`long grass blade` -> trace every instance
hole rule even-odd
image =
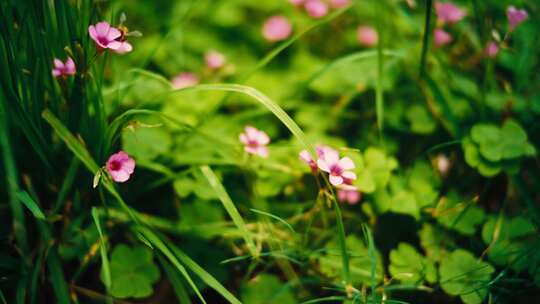
[[[38,205],[26,191],[19,191],[16,195],[17,198],[23,205],[27,207],[34,216],[34,217],[38,219],[43,220],[45,219],[45,216]]]
[[[100,224],[98,210],[93,206],[91,213],[100,238],[100,252],[102,263],[103,279],[108,295],[110,295],[111,281],[111,273],[109,265],[109,261],[107,255],[106,241]],[[108,302],[112,304],[112,299],[108,296]]]
[[[255,244],[250,231],[248,230],[244,221],[233,202],[220,181],[211,168],[207,166],[202,166],[201,171],[208,181],[226,210],[229,215],[237,227],[241,232],[250,252],[253,257],[258,257],[259,255],[258,251]]]

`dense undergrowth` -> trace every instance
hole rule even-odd
[[[540,164],[537,154],[540,144],[539,4],[534,0],[448,1],[237,0],[175,1],[7,0],[0,3],[0,124],[1,184],[0,303],[483,303],[529,303],[540,295]]]

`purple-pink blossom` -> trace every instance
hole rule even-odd
[[[244,132],[239,135],[239,139],[244,145],[244,149],[247,153],[262,156],[260,157],[266,158],[268,155],[268,150],[267,146],[270,141],[269,136],[263,131],[261,131],[251,126],[246,126]]]
[[[216,51],[212,50],[206,52],[204,59],[207,67],[212,70],[216,70],[219,69],[224,66],[226,60],[224,55]]]
[[[310,167],[313,172],[317,171],[317,165],[316,161],[312,158],[310,153],[306,150],[304,150],[299,153],[299,158],[303,161]]]
[[[184,72],[179,74],[172,78],[171,83],[174,89],[180,89],[196,85],[199,83],[199,77],[196,75],[192,73],[188,72]]]
[[[435,47],[437,48],[448,44],[452,41],[452,39],[451,35],[447,32],[440,28],[436,28],[433,33],[434,48]]]
[[[513,31],[519,24],[528,19],[528,14],[526,10],[522,9],[517,9],[517,8],[513,6],[509,6],[506,11],[507,18],[509,23],[509,31]]]
[[[349,0],[330,0],[329,3],[331,7],[335,9],[344,7],[349,5],[352,2]]]
[[[351,170],[355,168],[353,161],[348,157],[344,157],[340,159],[338,152],[332,149],[325,149],[323,155],[317,160],[317,164],[320,170],[329,173],[329,178],[331,185],[338,186],[343,184],[345,180],[356,180],[356,174]]]
[[[135,166],[135,160],[128,155],[128,154],[123,151],[120,151],[111,155],[108,160],[106,164],[106,168],[109,173],[114,181],[121,183],[126,181],[130,179],[131,174],[133,174]]]
[[[442,24],[446,23],[450,24],[455,23],[461,20],[466,16],[466,12],[453,3],[451,2],[441,3],[443,2],[435,2],[435,8],[438,19]]]
[[[263,37],[267,40],[272,42],[284,40],[288,38],[292,32],[292,27],[290,23],[286,17],[278,15],[267,18],[263,26],[262,31]]]
[[[309,16],[313,18],[320,18],[325,16],[328,12],[328,7],[326,3],[325,3],[320,0],[307,0],[304,4],[304,8]]]
[[[484,52],[485,56],[489,58],[495,58],[497,55],[499,51],[499,47],[497,43],[494,41],[489,41],[486,46]]]
[[[65,63],[60,60],[61,59],[55,58],[54,61],[54,66],[52,70],[52,75],[55,77],[64,77],[70,75],[74,75],[76,72],[76,67],[74,62],[72,58],[68,57]]]
[[[130,43],[126,41],[126,36],[124,31],[110,25],[108,22],[103,21],[93,25],[89,26],[88,30],[90,37],[94,40],[99,51],[102,51],[106,49],[109,49],[117,53],[126,53],[132,51],[132,47]]]
[[[359,44],[365,47],[372,47],[378,44],[378,33],[373,27],[365,25],[364,25],[357,27],[357,40]]]

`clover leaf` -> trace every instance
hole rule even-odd
[[[278,303],[283,304],[291,304],[296,303],[295,299],[288,285],[282,283],[276,276],[268,274],[260,274],[242,286],[241,291],[241,298],[243,303],[258,304]]]
[[[488,286],[492,273],[496,270],[489,263],[480,261],[471,253],[465,250],[459,249],[453,252],[442,260],[439,269],[441,288],[450,295],[459,296],[465,304],[480,304],[486,296],[488,291]]]
[[[449,192],[447,196],[441,198],[436,210],[436,217],[438,222],[445,227],[449,229],[455,230],[464,235],[470,236],[474,234],[476,230],[476,227],[482,223],[485,217],[484,210],[471,202],[467,203],[462,200],[456,192]]]
[[[390,253],[390,262],[389,271],[394,278],[404,282],[421,284],[425,281],[432,283],[435,283],[437,278],[437,272],[434,263],[423,256],[412,246],[406,243],[400,243],[397,249],[393,249]]]
[[[123,244],[119,244],[114,249],[111,256],[110,266],[111,278],[111,293],[114,297],[121,298],[142,298],[151,295],[153,291],[152,285],[159,280],[160,275],[158,267],[154,264],[152,251],[145,247],[140,245],[131,248]],[[103,274],[101,278],[103,282]]]
[[[537,252],[540,244],[537,238],[535,226],[530,221],[523,217],[508,218],[504,217],[500,218],[491,217],[484,225],[482,231],[482,238],[485,244],[489,246],[488,255],[489,260],[498,265],[508,265],[515,271],[520,272],[527,269],[532,270],[530,266],[537,265],[540,267],[540,256]],[[531,272],[532,276],[535,273]]]
[[[527,135],[524,129],[516,122],[512,120],[507,120],[501,128],[493,124],[487,124],[483,123],[474,125],[471,130],[470,137],[466,137],[462,143],[467,163],[473,167],[477,168],[482,175],[487,176],[492,176],[498,174],[503,168],[507,171],[516,171],[517,161],[523,157],[534,156],[536,153],[534,146],[528,142]]]
[[[373,193],[376,189],[383,188],[388,182],[391,176],[392,171],[396,169],[398,166],[397,160],[393,157],[387,156],[383,150],[373,147],[368,147],[361,156],[361,160],[356,160],[358,177],[354,184],[363,192],[368,193]]]
[[[446,231],[433,225],[428,224],[424,224],[419,232],[420,243],[425,252],[428,258],[434,261],[440,261],[447,253],[447,248],[454,246],[454,241]]]

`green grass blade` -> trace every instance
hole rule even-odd
[[[243,304],[231,293],[217,280],[213,276],[207,272],[188,256],[179,248],[177,246],[171,245],[171,249],[185,266],[187,267],[195,274],[204,282],[213,289],[224,297],[229,303],[234,304]]]
[[[379,132],[380,139],[383,140],[383,136],[384,110],[384,103],[383,80],[383,68],[384,64],[383,47],[383,25],[382,14],[377,14],[377,30],[379,37],[377,45],[377,70],[376,93],[376,117],[377,125]],[[383,2],[379,1],[376,5],[384,12]]]
[[[371,232],[368,226],[364,224],[362,227],[366,240],[367,238],[368,249],[368,253],[371,264],[370,275],[370,280],[371,296],[374,303],[375,297],[375,293],[377,281],[376,271],[377,265],[377,261],[376,250]]]
[[[45,216],[38,205],[30,196],[26,191],[19,191],[16,195],[17,198],[23,205],[27,207],[34,216],[34,217],[38,219],[43,220],[45,219]]]
[[[51,126],[59,137],[65,142],[68,147],[83,163],[93,174],[98,171],[99,167],[87,150],[80,141],[75,138],[66,127],[62,124],[60,120],[53,115],[49,110],[45,110],[42,114],[42,116]]]
[[[346,245],[346,237],[342,214],[338,202],[334,198],[334,207],[336,215],[337,226],[342,260],[343,275],[343,279],[345,282],[345,286],[351,283],[350,271],[349,264],[350,266],[349,260],[349,256]]]
[[[425,72],[428,51],[430,42],[431,30],[431,26],[432,4],[433,0],[426,0],[425,17],[424,31],[422,49],[420,63],[420,76],[422,77],[425,75],[426,71]]]
[[[51,284],[52,284],[54,293],[56,297],[56,303],[61,304],[66,304],[71,303],[69,296],[68,288],[66,283],[61,265],[61,262],[57,252],[57,247],[53,246],[48,252],[47,263],[50,274]]]
[[[182,274],[184,278],[192,288],[197,295],[201,302],[206,303],[199,290],[189,275],[187,271],[184,266],[180,263],[178,259],[174,254],[157,235],[147,228],[142,226],[138,226],[135,232],[139,232],[156,248],[167,258],[178,271]]]
[[[157,257],[163,268],[170,282],[178,300],[178,304],[190,304],[192,303],[188,293],[185,288],[183,283],[180,278],[178,272],[176,272],[172,265],[160,254],[158,254]]]
[[[201,171],[208,181],[222,203],[227,212],[239,230],[241,232],[250,252],[253,257],[258,257],[259,253],[258,252],[250,231],[247,228],[243,219],[229,196],[224,187],[215,174],[211,168],[207,166],[202,166]]]
[[[265,107],[275,115],[289,130],[296,138],[299,141],[303,148],[313,152],[312,146],[303,132],[300,128],[288,114],[277,104],[264,94],[254,88],[247,86],[236,84],[203,84],[174,91],[174,92],[191,91],[225,91],[241,93],[249,96],[253,98]]]
[[[105,287],[107,291],[107,295],[110,295],[111,281],[111,275],[107,253],[106,242],[102,230],[99,219],[99,215],[97,209],[93,206],[91,213],[99,235],[100,239],[100,253],[102,262],[103,278]],[[112,298],[108,297],[108,302],[112,304]]]
[[[251,208],[250,211],[263,215],[267,216],[276,220],[283,224],[294,233],[296,233],[296,231],[294,229],[288,222],[281,218],[277,216],[270,213],[255,209]]]
[[[69,166],[65,177],[59,192],[55,205],[53,214],[57,213],[62,208],[71,189],[72,189],[73,183],[77,174],[80,162],[75,156]]]

